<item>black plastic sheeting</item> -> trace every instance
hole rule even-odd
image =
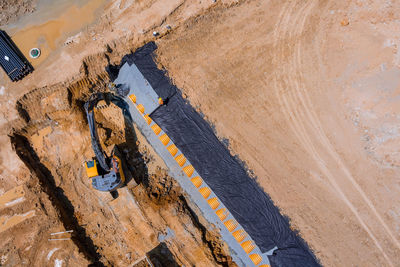
[[[126,62],[135,64],[160,97],[167,100],[165,105],[161,106],[149,116],[161,127],[192,164],[199,174],[221,200],[244,229],[251,236],[263,253],[269,251],[277,245],[278,249],[269,257],[272,266],[320,266],[316,259],[304,241],[294,232],[289,227],[288,219],[282,216],[269,197],[260,187],[255,180],[249,177],[242,164],[230,154],[229,150],[218,140],[209,124],[194,109],[188,102],[183,99],[180,91],[168,79],[165,71],[158,69],[153,59],[153,51],[158,48],[153,41],[142,47],[135,52],[124,57],[120,66]],[[114,79],[119,67],[109,66],[108,72]]]

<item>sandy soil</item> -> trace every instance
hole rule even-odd
[[[37,0],[0,0],[0,26],[16,21],[18,18],[27,13],[34,12],[36,7]]]
[[[158,60],[168,71],[172,79],[184,92],[193,105],[197,106],[214,125],[219,136],[228,139],[231,151],[245,161],[257,177],[259,183],[289,218],[293,227],[299,231],[325,266],[399,266],[400,259],[399,176],[400,172],[399,99],[400,88],[398,38],[400,5],[396,1],[370,1],[259,1],[245,1],[228,9],[221,5],[209,13],[192,20],[159,42]]]
[[[196,212],[170,177],[166,175],[163,164],[138,133],[128,142],[134,149],[127,154],[133,165],[142,170],[134,174],[140,185],[125,187],[117,201],[91,189],[84,173],[82,160],[92,157],[84,115],[79,107],[92,90],[103,90],[107,81],[104,72],[105,65],[118,63],[123,55],[152,39],[152,31],[160,32],[158,60],[192,103],[214,124],[218,135],[229,140],[229,148],[243,160],[254,173],[258,181],[311,247],[324,266],[397,266],[400,261],[399,174],[399,62],[399,4],[394,1],[266,1],[201,1],[189,0],[109,1],[92,0],[81,6],[71,4],[54,17],[35,21],[30,25],[16,23],[12,35],[19,46],[41,45],[44,53],[40,61],[32,62],[37,70],[19,83],[12,83],[0,72],[0,264],[7,266],[23,265],[52,266],[61,260],[68,266],[78,266],[93,262],[113,265],[142,264],[145,255],[163,241],[178,264],[202,266],[231,265],[228,253],[211,226],[201,218],[192,217]],[[111,108],[98,115],[103,118],[101,134],[108,145],[126,140],[122,122]],[[50,233],[72,229],[74,233],[68,241],[48,241]],[[66,14],[77,16],[76,23],[65,25]],[[93,5],[87,17],[79,16],[86,5]],[[114,118],[116,123],[108,124],[107,116]],[[172,25],[172,32],[167,32],[166,25]]]
[[[27,24],[22,20],[13,24],[12,37],[25,54],[30,45],[42,45],[43,58],[32,62],[36,71],[19,83],[10,83],[2,72],[0,82],[0,165],[0,244],[1,266],[82,266],[92,263],[116,266],[124,266],[143,263],[145,255],[162,262],[161,251],[169,250],[169,259],[180,265],[197,266],[233,265],[227,248],[219,239],[218,232],[201,217],[199,211],[190,203],[171,177],[167,175],[163,163],[147,144],[145,139],[132,130],[127,141],[124,131],[125,127],[115,110],[106,109],[97,116],[102,120],[101,135],[107,145],[118,143],[124,148],[131,166],[135,166],[134,177],[141,185],[135,186],[133,179],[115,201],[109,194],[103,194],[92,189],[84,171],[82,162],[93,156],[85,117],[82,112],[83,101],[95,90],[104,90],[108,81],[104,68],[111,63],[118,63],[123,55],[153,38],[152,29],[164,33],[166,22],[174,27],[213,4],[192,1],[114,1],[108,2],[93,0],[76,7],[72,1],[56,18],[46,16],[45,20],[34,20]],[[50,233],[73,229],[73,234],[62,235],[66,240],[51,241]],[[69,15],[77,18],[72,24],[64,21]],[[109,118],[113,119],[114,123],[109,123]]]
[[[52,204],[60,211],[60,219],[68,230],[76,232],[74,242],[86,259],[92,262],[109,266],[128,266],[140,260],[161,243],[165,244],[178,265],[194,265],[207,266],[214,265],[216,261],[230,263],[227,248],[219,240],[218,232],[213,232],[213,227],[202,219],[198,211],[188,203],[181,189],[172,178],[167,175],[166,167],[162,161],[147,143],[144,137],[136,134],[137,130],[125,126],[121,111],[113,105],[102,109],[96,114],[99,125],[99,134],[101,139],[111,146],[116,144],[124,154],[134,178],[125,188],[119,190],[119,198],[113,199],[110,194],[95,191],[91,188],[90,181],[86,176],[82,162],[94,156],[90,144],[90,138],[81,108],[74,105],[84,102],[74,98],[78,95],[83,96],[93,85],[88,82],[86,87],[80,87],[78,91],[69,90],[73,93],[71,106],[66,89],[60,86],[41,88],[31,92],[20,100],[21,106],[29,116],[30,122],[24,127],[14,132],[11,138],[17,153],[38,179],[42,191],[46,192],[52,200]],[[3,196],[10,204],[10,196],[12,192]],[[54,248],[51,241],[47,246],[51,252]],[[36,102],[41,102],[41,109],[37,108]],[[18,197],[22,194],[18,190],[14,190]],[[20,258],[24,259],[22,251]],[[102,86],[98,84],[99,91]]]

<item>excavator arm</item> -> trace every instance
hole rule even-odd
[[[85,165],[88,176],[92,179],[92,184],[95,189],[102,191],[113,191],[121,186],[125,179],[125,178],[121,164],[121,159],[117,152],[116,146],[109,157],[102,148],[98,134],[97,129],[94,112],[95,107],[99,101],[103,100],[108,104],[112,103],[121,108],[122,112],[126,119],[132,121],[129,111],[129,105],[120,97],[111,93],[94,93],[84,105],[88,122],[91,138],[91,142],[95,157],[92,161],[87,161]]]
[[[99,101],[104,100],[104,95],[101,93],[97,93],[99,94],[92,95],[89,100],[85,103],[84,107],[85,109],[91,137],[91,142],[93,150],[97,160],[101,167],[105,170],[107,170],[111,168],[110,163],[105,159],[109,159],[109,158],[103,150],[100,143],[97,131],[97,127],[96,125],[94,113],[94,109]]]

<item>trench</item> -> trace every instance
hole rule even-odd
[[[88,266],[105,266],[101,260],[106,260],[97,252],[97,248],[90,237],[86,234],[86,230],[79,224],[74,212],[74,207],[71,202],[65,194],[62,188],[56,186],[54,178],[49,169],[44,166],[28,140],[25,136],[15,133],[10,136],[10,141],[18,156],[28,168],[35,178],[37,178],[41,188],[48,196],[52,204],[58,212],[61,221],[66,229],[73,230],[75,234],[70,238],[78,248],[79,250],[91,264]]]
[[[199,174],[222,201],[238,222],[252,238],[264,254],[276,246],[277,248],[272,254],[268,256],[272,266],[320,266],[318,261],[304,240],[294,231],[290,227],[289,219],[283,216],[265,191],[260,187],[255,179],[249,176],[246,166],[236,157],[232,156],[228,148],[219,140],[210,124],[183,98],[180,90],[169,79],[166,71],[157,67],[154,52],[157,48],[155,42],[150,42],[129,55],[124,56],[119,67],[110,65],[107,69],[112,80],[117,75],[119,68],[126,63],[135,64],[157,94],[165,100],[165,104],[153,111],[150,116],[172,140],[194,167]]]
[[[231,258],[224,255],[214,240],[209,238],[207,228],[202,224],[201,224],[199,219],[195,212],[191,209],[187,202],[186,198],[180,195],[179,199],[182,203],[184,209],[190,216],[195,227],[199,229],[202,235],[202,239],[203,241],[208,247],[211,252],[214,259],[220,266],[224,267],[228,267],[233,265]]]
[[[200,221],[195,212],[190,207],[184,195],[180,194],[180,187],[174,182],[172,182],[173,178],[169,177],[171,184],[167,186],[159,180],[162,177],[154,177],[149,175],[146,164],[149,159],[146,155],[142,155],[138,147],[138,140],[131,120],[124,120],[124,128],[125,142],[118,145],[128,163],[127,165],[136,183],[144,187],[147,192],[147,196],[158,205],[165,205],[166,203],[173,202],[177,210],[182,210],[184,214],[188,215],[192,223],[199,232],[201,237],[201,241],[205,244],[207,257],[214,259],[219,266],[235,266],[232,262],[232,258],[223,251],[222,246],[222,242],[217,234],[209,231]],[[10,141],[17,155],[27,167],[36,181],[40,188],[49,198],[52,205],[56,210],[60,220],[66,229],[75,231],[71,239],[80,251],[91,264],[90,266],[103,266],[112,264],[105,254],[101,253],[98,247],[94,243],[87,233],[86,229],[80,225],[76,216],[76,210],[72,203],[65,193],[63,188],[56,185],[56,180],[52,173],[57,170],[47,168],[41,161],[42,160],[33,147],[32,143],[26,135],[25,128],[15,131],[9,134]],[[16,108],[20,116],[27,124],[27,128],[42,119],[48,118],[46,110],[36,112],[30,111],[31,105],[21,100],[17,102]],[[76,111],[76,116],[82,123],[86,123],[85,113],[83,106],[82,96],[78,97],[68,89],[67,96],[67,101],[70,108]],[[106,134],[106,143],[110,137],[110,132],[114,130],[107,125],[99,123],[98,127],[104,130]],[[137,199],[139,204],[143,200]],[[47,96],[45,91],[42,96]]]
[[[154,177],[148,177],[149,179],[144,180],[143,184],[151,201],[155,204],[161,206],[172,202],[176,205],[176,209],[187,215],[194,227],[198,230],[201,235],[201,241],[204,243],[208,250],[209,254],[218,266],[226,267],[233,266],[237,266],[233,261],[231,256],[227,255],[223,250],[222,240],[218,233],[210,231],[207,228],[201,221],[196,211],[192,208],[185,195],[180,192],[182,192],[181,188],[173,178],[165,174],[165,179],[161,180]]]

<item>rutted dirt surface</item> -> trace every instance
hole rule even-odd
[[[201,217],[199,212],[187,202],[181,189],[172,178],[168,176],[165,165],[142,136],[137,136],[133,125],[125,125],[120,109],[112,105],[98,111],[99,136],[106,144],[116,144],[123,153],[133,176],[125,188],[119,190],[119,197],[114,200],[110,194],[96,191],[91,188],[90,181],[86,176],[82,162],[93,156],[87,126],[82,108],[90,90],[106,91],[106,82],[98,78],[96,83],[86,79],[81,80],[68,87],[61,85],[36,89],[23,97],[17,104],[20,114],[24,114],[25,126],[15,129],[10,138],[17,154],[32,173],[31,183],[36,185],[38,191],[47,195],[65,229],[73,231],[71,240],[45,241],[50,242],[75,244],[80,253],[81,261],[86,260],[97,265],[127,266],[141,260],[145,255],[161,244],[169,250],[174,263],[178,265],[198,265],[209,266],[218,263],[231,266],[231,260],[227,248],[219,239],[218,232]],[[25,258],[20,251],[21,262]],[[46,265],[47,256],[42,262]],[[69,265],[68,259],[62,258]],[[36,103],[41,103],[39,109]],[[60,254],[64,250],[57,250]]]
[[[34,11],[36,7],[37,0],[0,0],[0,26],[8,23],[16,21],[19,17],[27,13],[30,13]]]
[[[109,149],[114,142],[120,145],[131,166],[134,178],[115,200],[108,195],[93,190],[84,172],[83,161],[93,156],[90,147],[90,138],[82,105],[92,91],[105,91],[108,78],[104,71],[108,64],[119,64],[120,58],[153,38],[152,31],[160,32],[158,58],[178,87],[182,88],[188,99],[215,125],[218,136],[229,141],[229,148],[242,159],[257,177],[259,183],[291,222],[325,266],[397,266],[400,261],[399,176],[399,63],[399,2],[382,0],[360,1],[217,1],[131,1],[109,1],[85,28],[52,36],[55,45],[43,60],[35,63],[36,71],[18,83],[10,83],[1,71],[0,78],[0,266],[83,266],[88,264],[125,266],[131,264],[146,266],[145,254],[157,261],[168,261],[172,264],[204,266],[233,265],[226,246],[220,242],[217,231],[202,218],[172,178],[168,176],[164,164],[137,129],[126,127],[118,109],[111,106],[98,112],[100,134]],[[60,235],[64,240],[51,241],[51,233],[73,229],[71,234]],[[30,38],[22,34],[16,45]]]
[[[398,46],[399,20],[399,1],[245,1],[227,10],[223,6],[188,22],[182,27],[159,42],[158,58],[178,87],[182,88],[190,101],[213,123],[219,136],[228,139],[230,149],[244,160],[257,177],[259,183],[271,197],[315,252],[324,266],[399,266],[400,258],[399,180],[399,115],[400,71]]]

